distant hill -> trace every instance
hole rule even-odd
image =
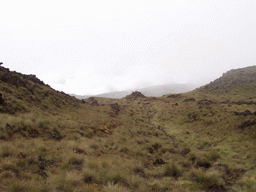
[[[256,66],[252,66],[244,68],[234,69],[233,69],[225,73],[219,78],[208,84],[199,88],[200,91],[204,91],[212,93],[228,93],[232,94],[243,93],[249,94],[251,95],[256,93]]]
[[[86,95],[81,96],[77,95],[72,95],[79,99],[84,99],[93,96],[97,97],[114,98],[122,98],[130,94],[135,91],[137,91],[141,92],[146,96],[158,97],[161,96],[168,94],[180,93],[184,93],[190,91],[191,91],[197,87],[197,85],[195,84],[167,84],[165,85],[160,85],[147,87],[145,88],[133,89],[122,91],[106,93],[95,95],[90,95],[92,96]]]

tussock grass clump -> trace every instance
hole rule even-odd
[[[238,184],[242,187],[243,190],[252,191],[254,191],[256,188],[256,170],[254,169],[255,170],[251,170],[246,173],[238,180]]]
[[[81,157],[73,155],[68,158],[69,160],[68,159],[69,164],[74,165],[81,165],[82,166],[84,162],[84,157]]]
[[[20,173],[20,168],[18,167],[17,166],[14,162],[8,161],[4,161],[6,162],[2,162],[0,166],[1,170],[6,171],[10,171],[16,174],[16,175]]]
[[[4,157],[9,157],[14,156],[14,151],[13,147],[9,146],[10,145],[5,145],[3,144],[1,148],[0,155],[1,157],[6,158]]]
[[[181,150],[181,154],[184,155],[186,155],[190,153],[191,149],[190,148],[186,146],[187,147],[185,147]]]
[[[109,167],[109,163],[105,160],[104,159],[101,163],[101,166],[104,168],[108,168]]]
[[[104,187],[104,189],[103,187],[104,192],[128,192],[131,190],[129,190],[125,187],[120,184],[116,184],[112,182],[108,182]]]
[[[128,154],[130,150],[129,149],[128,147],[124,146],[122,148],[121,146],[120,152],[122,152],[126,154]]]
[[[117,183],[127,185],[127,180],[123,172],[116,170],[112,170],[106,174],[106,180],[110,182],[112,182],[116,184]]]
[[[219,158],[220,160],[221,156],[219,152],[215,150],[213,151],[209,151],[211,152],[206,153],[206,156],[209,161],[216,162]]]
[[[202,167],[206,169],[210,168],[212,165],[211,163],[204,154],[201,154],[197,156],[196,161],[196,166],[198,167]]]
[[[88,129],[88,130],[83,131],[82,136],[89,138],[91,138],[95,135],[94,134],[93,130]]]
[[[17,166],[21,168],[24,168],[28,166],[27,161],[24,159],[18,159],[16,163]]]
[[[84,157],[80,156],[78,155],[80,154],[70,154],[70,156],[63,156],[62,159],[61,166],[63,170],[82,169],[84,162]]]
[[[216,170],[212,169],[205,172],[200,169],[196,169],[192,168],[187,174],[188,179],[194,183],[196,183],[198,188],[203,189],[224,189],[225,185],[225,183],[222,177],[221,173],[220,173]],[[194,187],[196,187],[195,185]]]
[[[161,152],[164,153],[177,153],[175,149],[172,147],[163,147],[162,149],[161,147]]]
[[[68,192],[72,192],[74,191],[76,187],[73,181],[72,180],[68,180],[68,178],[66,178],[66,175],[51,175],[51,179],[49,181],[48,179],[50,186],[51,184],[53,188],[58,191]]]
[[[100,167],[98,163],[98,162],[90,160],[90,161],[87,162],[87,167],[91,169],[98,170]]]
[[[16,174],[13,172],[8,170],[4,171],[5,170],[1,171],[0,176],[1,179],[7,179],[16,178]]]
[[[170,177],[178,178],[179,177],[182,175],[182,171],[180,167],[173,163],[170,165],[166,165],[164,168],[163,176]]]
[[[133,169],[134,174],[144,178],[146,176],[145,173],[144,168],[141,166],[135,166]]]
[[[84,168],[82,174],[83,179],[84,183],[88,184],[89,183],[102,184],[104,181],[99,172],[97,172],[97,170],[90,169],[88,168]]]
[[[38,123],[39,128],[45,130],[45,131],[49,129],[50,129],[50,122],[47,120],[40,120]]]
[[[4,190],[8,191],[9,192],[19,192],[32,191],[32,186],[28,183],[30,182],[25,181],[22,181],[17,179],[12,179],[8,181],[7,181],[4,186]]]

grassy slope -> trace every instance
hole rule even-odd
[[[1,67],[0,74],[0,89],[7,103],[1,107],[2,112],[0,116],[1,121],[0,130],[1,147],[0,152],[0,191],[127,191],[256,191],[256,176],[255,125],[239,128],[242,122],[255,119],[255,115],[237,116],[233,112],[243,112],[248,109],[252,112],[256,111],[255,104],[248,104],[249,101],[256,102],[255,98],[250,95],[233,93],[232,91],[221,95],[202,88],[189,93],[155,98],[151,97],[141,98],[128,97],[121,99],[96,98],[100,105],[96,106],[90,105],[90,101],[84,103],[63,93],[56,92],[33,77],[7,71]],[[120,111],[116,108],[109,104],[119,104]],[[203,104],[197,103],[203,99],[210,100],[214,102],[203,101]],[[184,99],[194,98],[195,100],[184,102]]]

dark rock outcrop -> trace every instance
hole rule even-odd
[[[240,126],[239,124],[239,128],[243,129],[250,126],[255,125],[256,125],[256,119],[252,120],[244,121]]]
[[[246,112],[235,112],[233,113],[237,116],[245,116],[252,115],[254,114],[250,112],[252,111],[246,110],[244,111]]]
[[[118,103],[114,103],[116,104],[110,104],[111,108],[111,110],[116,114],[114,115],[118,115],[118,114],[120,110],[120,105],[119,107]]]
[[[187,98],[189,99],[184,99],[183,102],[195,102],[195,99],[193,98]]]
[[[167,98],[179,98],[180,96],[180,94],[171,94],[173,95],[168,95]]]
[[[98,100],[94,97],[91,97],[87,99],[88,103],[93,106],[99,106],[99,104]]]
[[[138,98],[143,98],[147,97],[140,92],[137,91],[133,92],[131,93],[133,94],[126,96],[126,98],[134,100]]]
[[[204,99],[197,102],[199,105],[206,105],[215,104],[217,103],[211,100]]]
[[[5,103],[5,101],[3,97],[2,93],[0,93],[0,105],[4,105]]]

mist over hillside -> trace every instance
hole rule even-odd
[[[152,97],[159,97],[167,94],[182,93],[188,92],[191,91],[199,86],[199,84],[193,83],[195,84],[190,83],[192,84],[169,84],[153,86],[143,88],[131,89],[123,91],[112,92],[95,95],[78,95],[72,94],[70,95],[74,96],[79,99],[84,99],[93,96],[97,97],[114,98],[119,99],[124,97],[128,95],[132,92],[137,91],[142,92],[145,96]]]

